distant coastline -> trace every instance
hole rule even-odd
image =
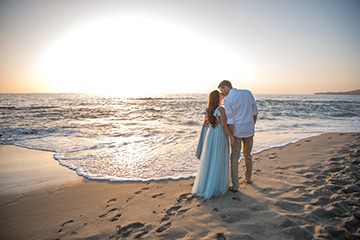
[[[360,95],[360,89],[351,91],[343,92],[323,92],[315,93],[315,95]]]

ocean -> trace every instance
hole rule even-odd
[[[207,94],[165,94],[144,96],[140,98],[124,98],[104,95],[86,94],[0,94],[0,144],[11,144],[31,149],[36,149],[54,152],[54,158],[62,165],[76,171],[78,175],[91,179],[97,179],[113,181],[142,181],[185,178],[195,176],[199,160],[195,157],[195,153],[207,102]],[[360,132],[360,96],[310,95],[254,95],[258,105],[259,113],[254,141],[253,153],[295,142],[304,138],[318,135],[325,132]]]

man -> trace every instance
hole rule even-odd
[[[224,101],[225,110],[229,127],[233,134],[236,140],[236,144],[231,147],[231,171],[232,187],[230,191],[237,192],[239,188],[238,169],[238,161],[240,157],[241,148],[243,144],[243,154],[245,161],[245,170],[244,183],[251,183],[252,169],[252,158],[251,153],[253,145],[253,138],[255,131],[255,125],[258,113],[256,102],[251,92],[247,90],[240,90],[233,88],[231,82],[226,79],[219,84],[218,88],[226,97]]]

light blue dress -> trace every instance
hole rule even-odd
[[[194,195],[208,199],[217,196],[221,196],[227,193],[230,181],[229,180],[229,142],[228,137],[225,133],[219,119],[220,114],[219,107],[215,110],[214,115],[218,120],[218,125],[214,128],[210,126],[207,129],[200,157],[200,163],[193,187],[192,192]]]
[[[200,135],[197,147],[197,150],[195,156],[199,159],[200,159],[204,143],[207,131],[208,131],[209,127],[210,126],[202,126]]]

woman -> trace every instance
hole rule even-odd
[[[210,93],[207,108],[206,119],[209,123],[209,126],[207,130],[200,158],[200,164],[192,191],[194,195],[208,199],[215,196],[221,196],[227,193],[229,185],[229,138],[232,145],[235,141],[235,140],[227,125],[225,110],[221,105],[223,99],[220,95],[219,91],[216,90]]]

